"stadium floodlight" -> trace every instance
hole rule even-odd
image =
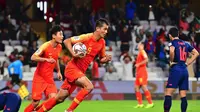
[[[43,3],[44,2],[40,1],[40,10],[43,11]]]
[[[44,4],[44,14],[48,13],[47,12],[47,1],[45,1]]]

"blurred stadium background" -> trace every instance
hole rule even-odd
[[[168,47],[169,39],[167,36],[168,30],[173,26],[177,26],[180,30],[180,38],[186,41],[200,51],[200,2],[197,0],[0,0],[0,83],[0,88],[1,88],[9,84],[9,78],[7,68],[8,64],[16,59],[16,55],[20,54],[25,57],[23,72],[23,79],[31,95],[32,78],[36,67],[36,63],[30,60],[31,55],[34,53],[41,44],[51,39],[48,32],[52,25],[59,24],[63,27],[64,37],[67,38],[73,35],[77,35],[93,31],[95,25],[95,21],[99,18],[107,18],[110,23],[110,28],[106,40],[106,52],[112,55],[113,61],[103,65],[98,62],[98,58],[91,64],[87,71],[87,75],[93,82],[95,88],[92,93],[85,99],[90,100],[135,100],[134,89],[133,91],[135,77],[134,62],[138,52],[137,48],[137,44],[142,41],[145,42],[145,49],[150,59],[147,67],[149,78],[149,88],[152,94],[154,100],[162,100],[164,91],[165,83],[168,76],[169,67],[168,62],[169,55],[168,52],[169,48]],[[194,100],[192,105],[196,105],[195,100],[200,100],[200,83],[198,80],[200,76],[200,57],[198,57],[197,61],[190,66],[188,68],[190,76],[190,88],[188,98],[190,100]],[[65,66],[70,59],[71,58],[67,49],[63,46],[63,51],[60,57],[60,65],[63,72]],[[27,97],[23,103],[21,111],[22,112],[24,107],[31,98],[32,97]],[[155,109],[159,107],[162,111],[162,101],[157,101],[158,105]],[[16,85],[14,88],[7,92],[17,92],[18,88]],[[57,87],[59,88],[62,83],[55,78]],[[125,105],[123,108],[132,108],[130,101],[127,107]],[[96,109],[99,106],[107,108],[106,105],[102,105],[102,101],[101,105],[94,106]],[[194,112],[199,112],[190,107],[189,106],[189,111]],[[87,106],[87,102],[78,110],[82,112],[80,109]],[[118,105],[109,107],[110,108],[120,107],[119,103]],[[107,112],[118,111],[116,110],[108,109]],[[76,94],[78,90],[76,90],[69,100]],[[177,93],[173,98],[178,100]],[[133,101],[133,105],[135,105],[137,101]],[[125,54],[129,58],[124,58]],[[107,104],[112,106],[113,103]]]

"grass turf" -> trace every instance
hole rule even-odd
[[[158,100],[154,101],[155,106],[153,108],[147,109],[143,108],[135,109],[134,107],[137,103],[137,101],[131,101],[133,100],[125,101],[121,100],[123,101],[86,101],[82,102],[79,106],[75,111],[76,112],[163,112],[163,102],[162,100]],[[200,102],[196,100],[190,100],[189,102],[188,100],[188,105],[187,112],[200,112],[200,107],[199,109]],[[61,104],[60,104],[53,108],[50,112],[64,112],[65,109],[69,106],[71,102],[70,101],[66,101]],[[171,108],[171,112],[180,112],[180,101],[176,100],[174,100]],[[25,101],[23,101],[19,112],[23,112],[24,108],[31,102]],[[145,102],[144,100],[144,104],[147,104],[146,100]]]

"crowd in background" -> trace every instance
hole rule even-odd
[[[82,4],[84,5],[74,4],[72,2],[65,4],[61,4],[60,12],[56,12],[53,9],[53,5],[51,5],[48,15],[55,15],[53,22],[49,22],[47,18],[47,25],[49,28],[54,24],[60,24],[63,28],[65,38],[68,38],[74,35],[78,35],[85,33],[93,32],[95,27],[95,21],[100,18],[104,18],[108,19],[110,23],[110,27],[109,32],[106,38],[106,44],[108,52],[114,52],[113,57],[113,61],[105,65],[98,63],[98,58],[92,63],[87,72],[90,78],[96,79],[115,80],[125,80],[135,76],[134,71],[134,62],[138,52],[137,46],[139,42],[145,42],[145,50],[149,57],[150,62],[155,62],[157,67],[159,67],[164,71],[168,70],[168,65],[169,51],[168,47],[169,39],[167,35],[170,26],[176,26],[180,31],[179,37],[189,43],[200,52],[200,17],[195,16],[195,14],[189,10],[186,3],[182,3],[177,0],[158,0],[154,3],[149,2],[148,4],[140,2],[137,0],[128,0],[125,4],[125,8],[121,8],[118,4],[112,4],[108,12],[101,8],[93,10],[92,6],[87,3]],[[30,25],[27,18],[23,12],[22,8],[19,3],[19,6],[16,6],[17,10],[13,10],[9,7],[5,7],[0,13],[0,51],[5,51],[4,47],[3,40],[18,40],[21,42],[19,44],[23,46],[23,50],[19,53],[16,48],[11,54],[7,56],[11,63],[15,58],[16,54],[22,54],[25,58],[24,65],[29,65],[33,68],[37,64],[30,61],[30,57],[37,48],[37,41],[39,37]],[[115,74],[117,70],[115,61],[121,63],[123,69],[123,73],[125,74],[129,73],[129,75],[125,76]],[[198,58],[194,66],[195,74],[196,77],[200,77],[200,58]],[[61,58],[63,61],[62,67],[64,68],[65,65],[70,58],[68,55]],[[21,12],[20,18],[14,14]],[[23,44],[23,40],[28,41],[28,44]],[[5,61],[1,66],[7,66]],[[51,39],[49,35],[47,40]]]

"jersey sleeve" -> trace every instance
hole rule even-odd
[[[40,47],[40,48],[33,54],[38,56],[42,55],[42,54],[48,46],[48,45],[47,41],[46,43],[42,44]]]
[[[89,39],[92,35],[92,33],[87,33],[89,34],[84,34],[77,36],[75,36],[71,37],[71,42],[74,44],[79,42],[83,42]]]
[[[106,52],[105,48],[106,50],[105,45],[105,41],[103,40],[102,44],[103,42],[103,46],[99,53],[99,57],[101,58],[106,56],[106,55],[105,51]]]
[[[146,54],[145,50],[142,50],[141,55],[142,53],[142,56],[144,59],[147,58],[147,54]]]
[[[191,44],[186,43],[187,47],[189,52],[193,52],[191,51],[195,48],[190,45]]]

